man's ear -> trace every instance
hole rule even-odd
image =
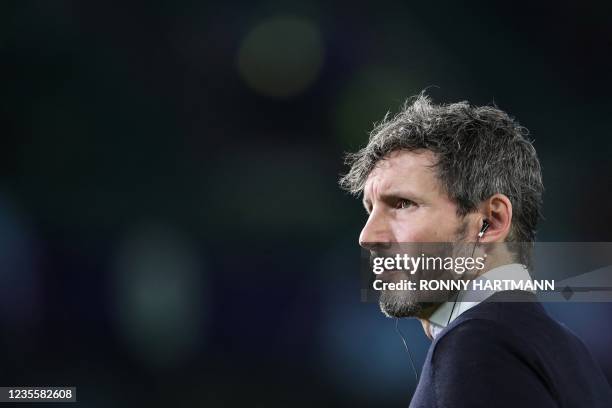
[[[488,222],[489,226],[486,232],[480,240],[482,242],[504,242],[509,234],[510,233],[512,218],[512,205],[509,199],[506,195],[497,193],[481,204],[480,212]]]

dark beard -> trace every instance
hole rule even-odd
[[[380,293],[379,304],[381,310],[384,315],[391,318],[415,317],[420,318],[425,317],[442,304],[456,297],[458,290],[438,290],[433,293],[429,291],[413,290],[391,291],[387,290]],[[455,234],[456,238],[455,242],[461,246],[465,239],[467,227],[467,221],[461,224]],[[454,272],[446,272],[440,271],[430,279],[454,279]],[[450,248],[449,252],[443,251],[439,254],[431,255],[444,257],[453,255],[454,250]],[[422,274],[422,270],[416,273]]]
[[[387,317],[392,318],[415,317],[423,317],[424,311],[429,310],[438,305],[441,303],[430,302],[404,301],[401,299],[394,298],[393,296],[387,296],[385,292],[381,293],[379,304],[381,312]]]
[[[392,318],[415,317],[420,318],[425,317],[425,312],[437,309],[438,306],[455,297],[458,291],[452,290],[439,290],[435,292],[435,296],[429,296],[435,298],[435,302],[425,298],[428,296],[417,291],[382,291],[380,295],[379,304],[382,313],[387,317]]]

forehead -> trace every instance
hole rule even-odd
[[[390,154],[386,159],[379,161],[368,177],[364,189],[364,198],[376,193],[381,193],[388,190],[392,190],[408,188],[413,191],[423,193],[440,191],[440,184],[435,173],[436,156],[433,152],[426,150],[417,150],[415,151],[396,151]]]

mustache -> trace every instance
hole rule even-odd
[[[424,242],[386,243],[383,242],[379,243],[369,243],[367,249],[369,253],[370,257],[390,257],[394,258],[398,255],[402,257],[406,255],[410,257],[437,256],[448,256],[453,254],[455,249],[459,249],[466,245],[464,242]]]

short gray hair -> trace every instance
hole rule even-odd
[[[350,166],[349,172],[340,179],[341,187],[356,195],[361,194],[368,176],[378,162],[387,158],[393,151],[426,149],[434,153],[437,160],[435,167],[437,176],[448,195],[458,205],[458,216],[463,216],[476,210],[479,203],[498,193],[506,195],[513,205],[513,219],[508,242],[534,242],[537,224],[542,215],[540,211],[543,189],[541,167],[531,140],[527,138],[529,131],[503,111],[494,106],[474,106],[465,101],[451,104],[434,104],[426,94],[422,93],[407,100],[400,112],[392,118],[389,114],[371,131],[368,145],[357,152],[347,154],[346,164]]]

